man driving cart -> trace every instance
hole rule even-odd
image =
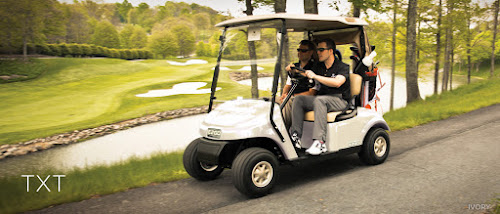
[[[313,145],[305,151],[312,155],[318,155],[322,153],[327,152],[327,148],[325,144],[326,138],[327,120],[326,116],[328,112],[345,110],[347,106],[347,102],[342,96],[349,93],[349,66],[338,59],[336,60],[334,55],[336,48],[334,41],[330,39],[323,39],[318,42],[317,50],[319,62],[314,64],[311,70],[306,70],[305,73],[307,77],[318,82],[320,86],[318,96],[297,96],[294,100],[292,106],[292,125],[290,129],[292,139],[297,148],[301,145],[300,140],[302,133],[304,116],[305,112],[313,110],[314,112]],[[290,65],[286,70],[291,70]]]

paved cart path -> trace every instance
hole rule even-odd
[[[226,170],[216,181],[200,182],[191,178],[178,181],[140,188],[79,202],[65,204],[37,211],[41,213],[221,213],[450,213],[476,213],[482,211],[475,209],[491,205],[491,199],[500,196],[500,103],[459,116],[402,131],[391,133],[392,147],[388,160],[384,164],[370,167],[362,165],[355,154],[331,160],[293,167],[289,166],[280,167],[281,177],[272,194],[258,199],[249,199],[240,194],[231,184],[231,170]]]

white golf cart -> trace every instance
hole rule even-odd
[[[336,156],[357,153],[364,163],[372,165],[379,164],[385,161],[389,153],[390,141],[388,133],[389,127],[381,115],[375,111],[364,107],[374,95],[376,78],[368,74],[372,72],[375,66],[370,60],[362,60],[372,52],[374,47],[370,46],[363,26],[368,24],[364,21],[356,18],[330,17],[315,15],[272,14],[237,18],[225,21],[215,25],[224,28],[218,60],[213,77],[209,109],[209,113],[200,127],[201,137],[191,142],[184,152],[183,161],[186,171],[194,178],[200,180],[212,180],[221,174],[224,168],[231,168],[233,184],[240,192],[250,197],[260,197],[270,192],[279,176],[279,165],[284,164],[294,164],[306,159],[330,158]],[[298,33],[310,40],[325,38],[332,38],[338,45],[348,45],[347,49],[352,55],[348,61],[352,60],[350,77],[351,97],[348,109],[341,112],[331,112],[324,116],[328,118],[327,143],[328,152],[317,156],[307,155],[304,151],[313,143],[311,138],[315,112],[306,112],[302,140],[302,149],[295,148],[285,127],[281,110],[290,97],[286,98],[281,105],[275,103],[281,71],[285,34]],[[259,40],[260,32],[265,28],[274,30],[277,37],[277,43],[271,99],[237,99],[225,102],[212,109],[221,65],[221,57],[224,53],[225,43],[229,39],[225,32],[236,29],[246,31],[249,40]],[[252,66],[257,62],[252,61]]]

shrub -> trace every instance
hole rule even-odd
[[[127,58],[127,54],[126,54],[125,50],[121,49],[123,50],[119,50],[120,54],[120,59],[126,59]]]
[[[103,47],[104,52],[104,56],[107,57],[112,58],[112,52],[109,48]]]
[[[92,54],[92,49],[89,45],[83,44],[81,44],[80,47],[81,47],[82,55],[85,56],[91,56]]]
[[[142,48],[141,50],[137,50],[138,54],[138,58],[141,59],[145,59],[146,58],[146,54],[144,50]]]
[[[97,49],[96,56],[100,57],[104,57],[105,56],[105,52],[104,47],[98,46],[97,45]]]
[[[70,55],[70,50],[68,46],[68,44],[62,43],[63,44],[59,44],[60,52],[60,56],[64,57]]]
[[[55,55],[51,52],[53,51],[46,45],[48,44],[37,44],[36,47],[37,53],[47,55]]]
[[[70,51],[70,55],[72,55],[74,57],[80,57],[83,53],[79,44],[69,44],[68,47]]]
[[[61,56],[61,51],[59,47],[59,45],[55,44],[49,44],[47,45],[49,49],[50,49],[52,54],[50,55],[57,56]]]
[[[131,59],[139,59],[139,54],[137,49],[132,49],[131,51],[130,49],[131,55]]]
[[[149,51],[150,50],[145,50],[146,54],[144,55],[146,55],[146,59],[150,59],[154,58],[153,52]]]
[[[97,56],[99,52],[99,48],[98,47],[94,45],[90,45],[91,50],[92,48],[91,55],[92,56]]]

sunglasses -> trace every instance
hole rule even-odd
[[[307,52],[311,50],[309,49],[297,49],[298,52],[306,53]]]
[[[332,48],[317,48],[318,53],[319,52],[323,52],[323,51],[331,49]]]

